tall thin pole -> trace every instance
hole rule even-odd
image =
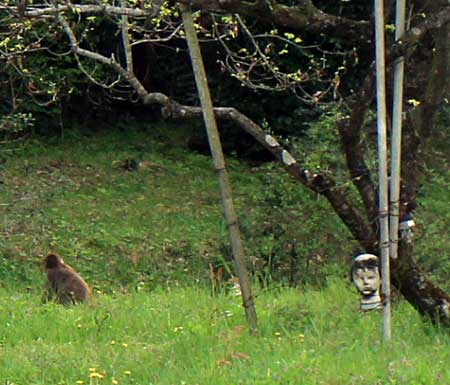
[[[231,189],[226,168],[212,103],[203,62],[191,11],[189,0],[179,1],[191,59],[196,82],[201,104],[210,147],[213,159],[214,165],[218,175],[220,191],[221,191],[225,219],[228,227],[235,268],[239,279],[240,287],[243,299],[243,304],[251,334],[257,333],[257,317],[248,276],[238,222],[233,203]]]
[[[383,0],[375,0],[374,4],[375,12],[376,63],[377,113],[378,150],[379,190],[379,212],[380,234],[380,244],[382,283],[382,291],[384,298],[383,329],[383,340],[388,341],[391,337],[391,313],[390,290],[389,238],[388,217],[388,185],[387,170],[386,109],[385,65],[385,48],[384,31],[385,27],[384,18],[384,4]]]
[[[390,218],[389,222],[390,236],[390,254],[391,258],[396,259],[398,255],[399,208],[400,188],[401,152],[402,120],[403,92],[404,76],[404,56],[397,58],[394,67],[394,80],[393,103],[393,111],[391,141],[391,168],[390,191]],[[405,30],[405,0],[396,0],[396,23],[395,37],[396,41],[402,38]]]

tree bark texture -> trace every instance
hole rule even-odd
[[[372,37],[371,23],[365,20],[354,20],[325,13],[316,7],[311,0],[304,0],[298,1],[296,5],[290,6],[279,4],[275,1],[259,0],[252,1],[230,0],[193,0],[193,7],[205,11],[221,13],[238,13],[251,18],[256,19],[260,22],[270,25],[277,25],[298,30],[306,31],[318,34],[328,34],[339,37],[350,39],[360,44],[369,45]]]
[[[448,294],[434,284],[430,280],[413,259],[413,245],[400,240],[399,245],[399,252],[397,260],[391,260],[391,270],[392,282],[410,304],[422,315],[429,319],[435,324],[439,323],[450,327],[450,298]]]

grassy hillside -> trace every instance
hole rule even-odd
[[[163,141],[156,132],[148,133],[129,130],[125,132],[107,132],[86,136],[76,134],[64,140],[36,140],[13,145],[9,151],[3,151],[4,162],[1,166],[0,215],[1,219],[0,280],[2,285],[19,284],[34,288],[40,274],[38,260],[50,250],[61,254],[69,264],[74,265],[101,291],[120,288],[125,290],[150,288],[173,281],[183,285],[208,280],[209,264],[231,268],[227,231],[222,219],[220,196],[211,160],[208,156],[188,152],[167,134]],[[349,234],[331,214],[325,201],[317,199],[272,164],[255,169],[232,158],[227,160],[238,213],[242,226],[248,253],[262,279],[268,279],[279,270],[274,268],[282,258],[288,258],[289,241],[296,237],[298,246],[295,254],[296,270],[290,273],[298,282],[311,273],[311,280],[318,279],[314,269],[322,268],[325,260],[334,261],[347,258],[352,249],[336,245]],[[129,170],[136,160],[145,162],[139,170]],[[317,225],[323,230],[317,234]]]
[[[381,312],[359,313],[359,297],[348,281],[348,260],[356,246],[324,201],[312,195],[270,163],[256,168],[233,158],[227,160],[251,271],[255,279],[256,304],[261,334],[253,338],[247,333],[241,303],[226,281],[232,273],[227,231],[222,219],[221,204],[211,160],[206,156],[187,152],[175,133],[163,134],[155,128],[152,132],[127,131],[90,134],[73,133],[62,142],[58,139],[36,139],[3,147],[0,156],[0,343],[0,382],[11,385],[88,384],[189,385],[324,384],[329,385],[450,384],[448,335],[426,324],[406,302],[394,303],[393,342],[385,347],[381,343]],[[429,272],[445,286],[448,267],[442,255],[448,248],[449,203],[449,181],[448,154],[431,159],[418,210],[418,255]],[[94,288],[94,304],[70,308],[40,303],[43,275],[38,261],[50,250],[61,254],[67,262],[75,266]],[[225,267],[224,282],[210,281],[210,268]],[[143,161],[143,167],[133,171],[134,161]],[[297,284],[296,289],[284,287],[288,282]]]

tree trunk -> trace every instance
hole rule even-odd
[[[450,327],[450,296],[438,287],[434,285],[413,259],[413,246],[401,240],[399,243],[399,249],[398,260],[391,260],[392,278],[392,282],[410,304],[422,315],[427,317],[434,323],[440,323]]]

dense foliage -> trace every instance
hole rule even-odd
[[[320,117],[319,103],[339,102],[342,93],[348,93],[360,78],[359,67],[369,57],[364,48],[360,49],[344,39],[305,33],[301,35],[290,29],[263,24],[254,23],[249,31],[247,26],[250,22],[235,16],[197,14],[199,36],[206,41],[203,47],[208,76],[216,105],[234,106],[277,134],[300,136],[307,130],[310,122]],[[74,61],[67,46],[67,38],[57,24],[48,25],[45,19],[14,19],[14,13],[4,13],[0,20],[0,45],[5,51],[0,61],[2,89],[2,114],[32,113],[39,118],[36,125],[38,130],[58,129],[63,124],[70,126],[70,121],[83,115],[83,124],[88,119],[95,121],[114,116],[117,109],[132,115],[136,109],[131,102],[134,93],[122,82],[115,83],[115,75],[106,67],[81,58]],[[133,38],[144,42],[133,46],[134,69],[139,79],[149,90],[163,92],[182,103],[197,104],[196,90],[182,31],[178,29],[170,40],[165,40],[180,23],[178,10],[165,3],[159,15],[150,21],[132,20]],[[117,20],[106,15],[93,15],[82,19],[75,11],[68,15],[80,40],[80,44],[107,56],[114,55],[124,63],[124,54],[115,24]],[[363,11],[352,3],[342,2],[336,11],[332,5],[332,11],[364,15]],[[239,134],[233,127],[224,127],[229,141],[239,145]],[[145,119],[155,119],[155,112],[150,109]],[[256,69],[247,68],[250,62],[257,63]]]

